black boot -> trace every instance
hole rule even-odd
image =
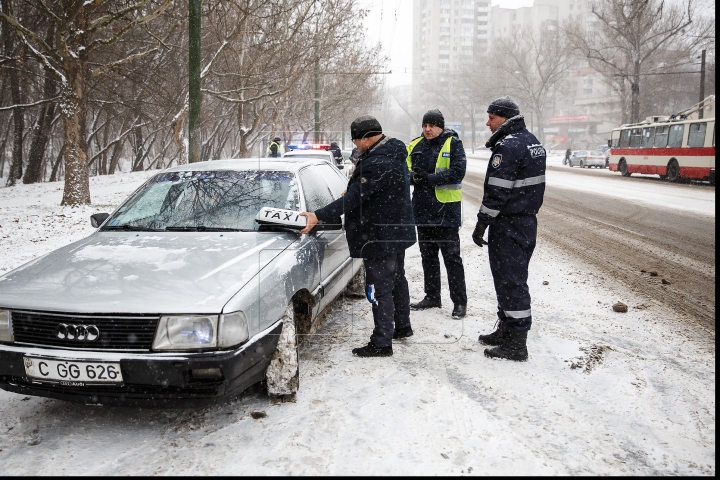
[[[478,339],[480,343],[494,346],[501,345],[505,340],[507,336],[507,333],[504,329],[504,323],[502,320],[498,320],[497,329],[493,332],[489,334],[485,335],[480,335]]]
[[[393,335],[393,339],[397,340],[407,338],[413,336],[414,333],[411,327],[412,326],[408,326],[403,328],[395,329]]]
[[[451,316],[457,319],[462,318],[467,315],[466,314],[467,308],[466,310],[466,305],[463,305],[455,304]]]
[[[527,331],[516,333],[508,332],[506,341],[502,345],[489,349],[485,349],[484,353],[487,357],[494,358],[499,358],[517,361],[526,361],[528,358],[528,353],[526,345],[527,335]]]
[[[371,341],[366,346],[358,348],[353,348],[352,353],[361,357],[385,357],[392,356],[393,354],[392,346],[384,347],[379,347],[375,346]]]
[[[418,302],[410,304],[410,308],[414,310],[422,310],[430,308],[436,308],[434,307],[441,308],[441,300],[433,300],[427,297],[424,298],[424,299]]]

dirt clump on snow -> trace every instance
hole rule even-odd
[[[628,309],[627,305],[621,302],[618,302],[613,305],[613,311],[617,312],[624,313],[628,311]]]

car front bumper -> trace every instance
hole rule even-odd
[[[46,397],[85,404],[148,407],[185,408],[205,405],[237,395],[250,386],[262,380],[275,350],[283,324],[279,322],[236,349],[228,351],[188,353],[145,353],[141,354],[116,352],[77,351],[16,345],[0,345],[0,388],[14,393]],[[120,363],[124,383],[120,386],[90,385],[79,387],[33,381],[25,374],[24,357],[47,358],[55,360],[111,362]],[[218,368],[222,371],[222,379],[194,379],[191,373],[192,369],[205,369]]]

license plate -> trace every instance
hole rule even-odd
[[[79,386],[105,384],[122,384],[123,380],[119,363],[91,362],[83,362],[24,357],[24,363],[26,374],[30,379],[56,383],[66,386]]]

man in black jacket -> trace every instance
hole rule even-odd
[[[441,306],[441,287],[439,253],[441,251],[446,268],[451,299],[454,305],[452,318],[463,318],[466,314],[467,297],[463,263],[460,254],[459,229],[462,223],[461,212],[461,185],[466,169],[466,157],[462,143],[455,131],[444,128],[444,118],[440,110],[430,110],[424,116],[422,122],[423,136],[417,138],[408,145],[407,163],[411,173],[411,181],[414,186],[413,197],[413,212],[416,222],[424,276],[424,288],[425,296],[421,301],[411,304],[411,308],[419,310]]]
[[[479,342],[496,347],[484,351],[486,356],[519,361],[528,360],[526,340],[532,322],[529,291],[527,283],[529,262],[535,247],[537,234],[537,214],[543,202],[545,186],[546,152],[536,137],[527,130],[518,106],[508,95],[492,102],[488,108],[488,122],[492,135],[486,145],[492,152],[485,179],[484,194],[475,230],[472,236],[474,242],[479,246],[488,245],[490,266],[494,281],[498,305],[498,328],[489,335],[480,335]],[[482,238],[489,225],[488,242]]]
[[[307,218],[307,226],[300,232],[307,234],[319,223],[338,223],[341,215],[345,213],[345,229],[351,257],[362,258],[365,266],[367,299],[371,302],[375,327],[367,346],[353,349],[352,353],[362,357],[392,356],[392,340],[399,332],[403,338],[412,335],[409,314],[409,291],[404,269],[405,250],[415,243],[416,239],[410,199],[409,176],[405,160],[407,153],[404,143],[383,135],[381,125],[374,117],[366,115],[358,118],[351,124],[351,135],[359,153],[358,160],[343,197],[312,213],[306,212],[300,213]]]

